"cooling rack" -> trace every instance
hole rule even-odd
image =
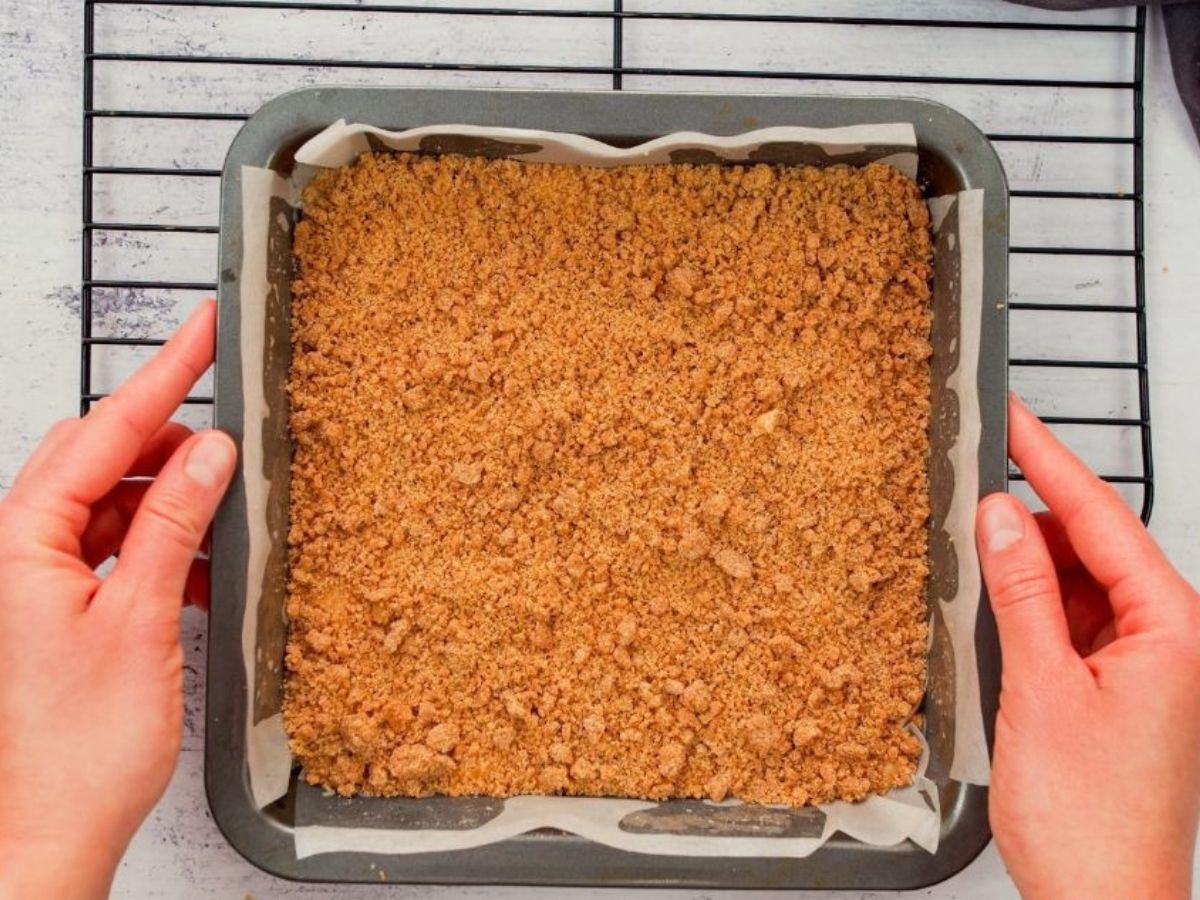
[[[1149,520],[1153,499],[1143,239],[1143,84],[1146,16],[1143,8],[1070,14],[1034,10],[993,0],[738,0],[457,0],[453,3],[86,0],[83,67],[81,411],[106,394],[158,346],[195,301],[216,291],[217,191],[223,154],[241,122],[270,97],[296,87],[331,83],[922,96],[961,110],[987,132],[1004,161],[1012,188],[1010,381],[1035,410]],[[212,382],[204,381],[181,416],[191,424],[208,424]],[[1014,469],[1014,491],[1028,492]]]

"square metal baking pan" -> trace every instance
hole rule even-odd
[[[431,124],[506,126],[581,134],[626,147],[681,130],[726,136],[776,124],[822,127],[909,121],[917,134],[920,184],[929,197],[975,188],[984,189],[983,299],[978,376],[982,429],[979,450],[980,495],[1006,488],[1006,416],[1008,191],[1001,163],[984,135],[964,117],[939,103],[908,99],[727,95],[435,90],[391,88],[316,88],[290,93],[268,103],[247,122],[230,147],[222,178],[218,354],[215,423],[243,445],[243,379],[262,379],[267,392],[281,398],[287,369],[243,373],[240,353],[241,167],[268,167],[285,176],[292,172],[296,148],[339,118],[397,130]],[[936,855],[908,843],[892,847],[873,847],[838,835],[808,858],[726,858],[631,853],[546,829],[474,849],[397,855],[337,851],[297,860],[292,839],[297,789],[295,772],[289,794],[260,811],[250,791],[246,753],[247,691],[241,653],[248,537],[245,485],[239,472],[215,521],[212,546],[213,598],[209,637],[205,771],[207,794],[215,820],[231,844],[253,864],[282,877],[316,881],[510,884],[776,888],[912,889],[938,882],[962,870],[989,841],[986,788],[949,782],[941,789],[942,832]],[[990,745],[999,689],[999,650],[987,601],[982,598],[975,636],[983,716]],[[287,347],[287,273],[281,273],[275,290],[282,314],[271,317],[269,339]],[[365,823],[387,820],[386,800],[355,798]],[[286,440],[286,423],[275,422],[272,431]]]

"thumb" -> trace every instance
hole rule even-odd
[[[176,450],[148,490],[134,515],[120,550],[116,567],[101,589],[101,595],[112,592],[122,596],[135,616],[152,621],[165,614],[172,618],[177,617],[191,566],[212,518],[230,480],[236,461],[236,448],[228,436],[218,431],[206,431],[195,435]]]
[[[1040,531],[1028,510],[1016,499],[1004,494],[994,494],[984,499],[978,509],[976,519],[977,541],[984,578],[988,588],[1000,638],[1005,676],[1012,675],[1022,683],[1036,685],[1044,683],[1041,672],[1049,679],[1061,672],[1075,654],[1071,644],[1056,571]]]

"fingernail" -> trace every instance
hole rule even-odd
[[[215,301],[211,298],[206,298],[195,305],[191,312],[187,316],[184,323],[205,314],[206,314],[209,307],[215,306]]]
[[[236,454],[228,439],[216,434],[213,434],[200,439],[190,451],[185,461],[184,468],[185,474],[192,480],[206,489],[214,489],[223,485],[228,478],[234,464]]]
[[[979,526],[984,543],[989,551],[996,552],[1004,550],[1023,538],[1025,527],[1023,518],[1015,507],[1012,500],[1001,498],[986,503],[980,512]]]

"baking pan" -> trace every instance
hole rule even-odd
[[[912,99],[445,90],[382,88],[314,88],[272,100],[248,121],[231,145],[222,178],[219,317],[214,423],[236,439],[245,460],[243,390],[254,381],[284,411],[291,247],[272,247],[266,342],[270,363],[261,371],[243,372],[240,306],[242,246],[242,166],[256,166],[290,176],[297,147],[339,118],[397,130],[432,124],[503,126],[582,134],[617,146],[631,146],[680,130],[727,136],[774,125],[826,127],[906,121],[915,127],[919,158],[918,179],[928,196],[983,189],[983,286],[977,378],[981,425],[978,455],[979,495],[1005,489],[1008,195],[1002,166],[985,136],[963,116],[940,104]],[[213,597],[209,636],[205,774],[208,799],[217,824],[234,847],[255,865],[286,878],[321,881],[780,888],[912,889],[940,881],[963,869],[989,841],[986,788],[947,779],[938,782],[942,816],[938,851],[932,854],[909,842],[889,847],[872,846],[838,835],[807,858],[671,856],[623,851],[548,828],[472,849],[397,855],[365,852],[329,852],[297,859],[293,839],[297,799],[310,790],[292,773],[288,795],[260,810],[252,797],[247,760],[247,687],[242,655],[248,555],[248,513],[245,481],[239,471],[214,524],[212,547]],[[999,649],[986,598],[981,598],[975,636],[982,715],[990,747],[999,689]],[[448,802],[476,803],[486,815],[488,799],[343,800],[364,823],[387,823],[418,808],[427,814]],[[286,529],[286,460],[270,472],[275,534]],[[944,748],[934,739],[938,702],[928,703],[931,770],[946,766]],[[287,441],[286,416],[280,413],[263,429],[272,441]],[[282,659],[268,662],[277,678],[254,689],[278,694]],[[284,572],[278,556],[267,563],[269,572]]]

